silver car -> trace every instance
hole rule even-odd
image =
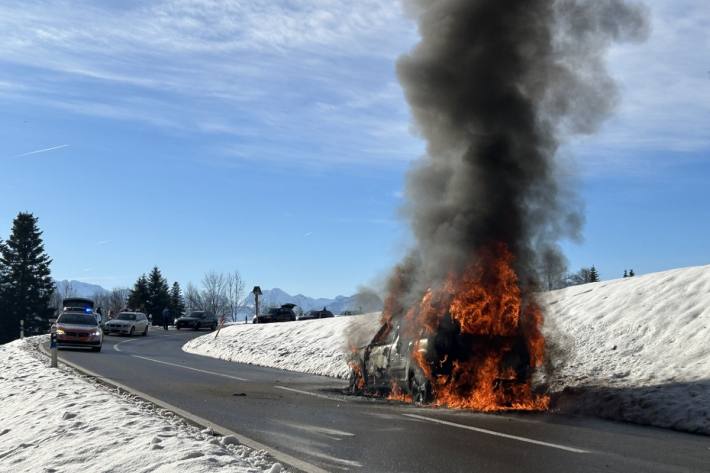
[[[149,322],[147,317],[145,314],[138,312],[120,312],[117,317],[105,323],[105,332],[110,335],[115,333],[119,334],[132,336],[138,334],[145,336],[147,335],[149,327]]]

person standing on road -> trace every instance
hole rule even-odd
[[[168,327],[170,316],[170,311],[168,307],[164,308],[162,312],[163,326],[164,330],[168,331]]]

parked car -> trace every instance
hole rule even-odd
[[[321,310],[310,310],[298,316],[297,315],[297,320],[306,320],[335,317],[331,311],[328,311],[325,307]]]
[[[83,312],[64,312],[60,315],[55,324],[57,343],[57,348],[74,347],[86,347],[90,348],[94,351],[99,352],[102,346],[103,335],[93,314],[82,311]]]
[[[105,323],[105,330],[107,334],[117,333],[118,334],[132,336],[138,334],[145,336],[147,336],[150,322],[145,314],[140,312],[120,312],[117,317]]]
[[[283,305],[280,307],[269,308],[268,311],[264,314],[255,315],[252,321],[254,323],[266,323],[277,322],[296,321],[296,314],[294,310],[295,304],[288,303]]]
[[[363,313],[361,311],[347,310],[345,311],[344,311],[339,315],[344,316],[348,316],[359,315]]]
[[[205,328],[212,330],[217,329],[218,322],[215,315],[207,311],[192,311],[189,315],[180,317],[175,320],[175,326],[177,330],[184,328],[190,328],[194,330],[199,330]]]

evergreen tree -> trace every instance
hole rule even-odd
[[[149,300],[146,306],[147,313],[152,315],[152,319],[155,324],[162,323],[162,313],[165,308],[169,308],[170,304],[170,290],[167,281],[162,275],[158,267],[156,265],[148,276],[148,286]]]
[[[631,277],[635,276],[634,270],[632,269],[630,269],[629,272],[629,277]]]
[[[627,278],[628,276],[628,272],[625,268],[623,275],[623,278]]]
[[[148,287],[148,281],[144,273],[137,280],[130,292],[127,303],[128,307],[134,310],[145,311],[148,305],[150,298],[150,293]]]
[[[41,232],[37,226],[38,219],[30,213],[19,213],[14,221],[10,238],[5,243],[0,245],[0,344],[19,338],[20,321],[24,320],[25,334],[32,335],[46,333],[49,328],[49,318],[51,314],[49,303],[55,287],[50,275],[51,258],[45,253]]]
[[[593,265],[590,270],[589,277],[589,282],[599,282],[599,276],[597,270],[594,265]]]
[[[185,301],[182,292],[181,288],[178,282],[174,282],[171,289],[170,294],[170,309],[174,318],[180,317],[184,314],[185,310]]]

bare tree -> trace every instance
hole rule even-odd
[[[184,293],[186,308],[187,313],[198,310],[205,310],[205,304],[203,299],[202,294],[192,283],[188,283],[185,289]]]
[[[108,294],[108,300],[106,304],[107,310],[113,314],[117,314],[126,307],[127,301],[130,294],[130,288],[115,288]]]
[[[567,261],[560,249],[557,247],[547,247],[540,252],[539,259],[539,267],[540,279],[547,290],[552,290],[561,288],[566,285],[565,278],[567,271]]]
[[[203,287],[201,292],[204,305],[204,310],[211,312],[218,316],[224,316],[228,309],[227,294],[227,279],[223,273],[218,273],[214,271],[210,271],[203,276],[202,285]]]
[[[63,287],[61,293],[62,299],[64,299],[72,297],[76,297],[77,293],[73,281],[67,280],[63,285]]]
[[[570,274],[566,277],[565,285],[570,286],[579,285],[594,282],[594,280],[592,268],[582,267],[578,272]]]
[[[241,306],[244,290],[244,282],[238,270],[233,271],[235,272],[229,273],[225,276],[225,284],[226,288],[225,293],[227,300],[227,314],[230,315],[233,322],[237,322],[237,317]]]

